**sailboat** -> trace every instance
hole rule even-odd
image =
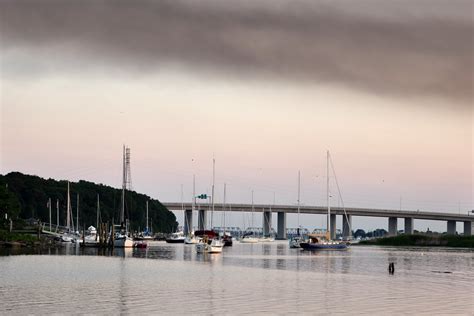
[[[328,150],[327,153],[327,203],[328,207],[327,218],[327,230],[325,235],[321,234],[311,234],[308,236],[310,240],[307,242],[301,242],[299,246],[305,250],[344,250],[348,248],[347,244],[336,241],[331,240],[330,223],[330,216],[331,212],[330,205],[329,182],[329,167],[330,155]]]
[[[67,202],[66,227],[66,231],[60,236],[60,240],[63,242],[71,242],[75,243],[76,237],[72,232],[74,231],[74,225],[72,222],[72,228],[71,226],[72,212],[71,208],[70,189],[70,184],[68,180],[67,193]]]
[[[213,177],[211,199],[212,203],[211,214],[211,230],[209,231],[204,230],[205,234],[202,237],[201,241],[196,244],[196,249],[197,253],[221,253],[224,247],[224,243],[219,237],[212,229],[212,221],[214,210],[214,195],[215,173],[215,159],[213,159]]]
[[[195,236],[193,229],[193,227],[190,227],[191,222],[190,224],[186,215],[185,213],[184,217],[185,225],[187,228],[188,232],[188,236],[185,237],[184,243],[187,244],[197,244],[201,241],[200,237]],[[195,175],[193,175],[193,192],[192,201],[191,216],[193,215],[195,208],[196,201],[195,186]],[[181,194],[182,210],[184,214],[183,194],[183,190],[181,187]]]
[[[297,201],[298,213],[298,217],[297,236],[292,237],[289,242],[289,247],[292,248],[300,248],[300,244],[303,240],[303,238],[300,234],[301,230],[300,223],[300,184],[301,182],[300,171],[298,171],[298,192]]]
[[[247,233],[241,238],[240,243],[258,243],[259,241],[259,239],[254,236],[252,231],[252,233]],[[251,225],[253,228],[253,224],[254,206],[254,193],[252,189],[252,206],[251,221]]]
[[[128,221],[129,220],[125,221],[125,195],[127,180],[127,173],[129,166],[128,164],[130,160],[130,149],[123,146],[123,178],[122,189],[121,206],[120,221],[120,225],[113,225],[118,229],[115,233],[113,241],[113,246],[119,248],[133,248],[133,239],[129,236],[128,229]]]
[[[147,199],[146,204],[146,223],[144,231],[134,238],[135,241],[149,241],[153,240],[153,238],[151,230],[149,226],[149,222],[148,218],[149,208],[148,203],[149,205],[149,201]],[[135,245],[140,245],[145,243],[135,243]]]
[[[89,226],[85,234],[82,239],[82,243],[81,246],[86,247],[95,247],[99,246],[99,240],[97,231],[96,227],[92,226]],[[99,223],[100,205],[99,193],[97,196],[97,208],[96,215],[97,219],[96,224],[98,228]]]
[[[233,246],[233,239],[231,234],[227,232],[226,231],[226,183],[224,183],[224,189],[223,208],[223,231],[222,238],[225,247],[232,246]]]

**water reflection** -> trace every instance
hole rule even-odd
[[[271,314],[359,313],[382,314],[389,310],[394,314],[402,314],[409,310],[414,314],[468,314],[472,309],[473,252],[436,249],[413,250],[400,248],[354,247],[349,251],[307,252],[289,248],[286,242],[253,245],[235,243],[233,247],[225,247],[222,254],[196,254],[194,246],[176,245],[154,242],[146,249],[103,249],[64,247],[39,250],[26,249],[2,251],[7,257],[0,257],[0,314],[35,314],[39,305],[43,314],[67,314],[80,312],[86,314],[253,314],[264,313]],[[395,275],[390,277],[386,269],[390,261],[397,263]],[[431,271],[445,271],[453,268],[454,273],[434,273]],[[27,256],[11,256],[15,254],[30,254]]]

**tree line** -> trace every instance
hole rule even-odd
[[[32,175],[26,175],[19,172],[12,172],[5,175],[0,175],[0,218],[5,221],[6,215],[14,220],[38,219],[44,222],[49,222],[49,211],[48,202],[51,198],[52,223],[56,224],[57,202],[59,206],[59,225],[65,225],[67,205],[67,181],[63,180],[47,179]],[[70,194],[74,220],[76,221],[77,200],[79,197],[79,226],[86,228],[91,225],[96,226],[97,202],[97,194],[100,199],[100,213],[102,222],[112,222],[119,223],[121,206],[122,190],[101,184],[81,180],[77,182],[70,182]],[[142,231],[146,226],[146,202],[149,202],[149,225],[153,232],[161,232],[168,233],[176,230],[178,224],[175,215],[162,205],[159,200],[153,199],[146,195],[131,191],[126,191],[125,198],[125,217],[129,219],[132,231]]]

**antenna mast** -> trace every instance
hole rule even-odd
[[[123,224],[125,220],[125,191],[128,190],[132,190],[131,172],[130,163],[130,148],[123,145],[123,171],[122,192],[122,198],[120,220],[121,224]]]

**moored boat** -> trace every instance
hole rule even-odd
[[[221,253],[223,249],[224,245],[223,241],[219,239],[209,239],[209,237],[208,236],[204,236],[201,241],[200,243],[196,244],[196,249],[197,253]]]
[[[240,240],[240,243],[258,243],[259,241],[259,239],[255,237],[254,237],[251,235],[247,235],[243,236]]]
[[[183,232],[181,230],[180,232],[172,233],[170,237],[166,238],[166,242],[169,243],[184,243],[186,238],[185,237]]]
[[[321,235],[315,234],[310,234],[309,237],[309,241],[300,243],[300,247],[305,250],[345,250],[348,248],[346,243],[325,239],[325,237]]]
[[[271,236],[267,236],[267,237],[264,236],[258,239],[259,242],[274,242],[275,240],[275,238]]]
[[[201,240],[201,238],[196,236],[193,233],[191,234],[185,238],[184,243],[187,244],[198,244]]]
[[[346,250],[348,247],[348,243],[331,240],[330,221],[331,210],[330,205],[329,180],[329,171],[330,155],[328,150],[327,152],[327,225],[326,234],[308,234],[309,241],[305,242],[300,242],[300,247],[304,250]]]
[[[200,230],[195,232],[196,237],[200,238],[200,242],[196,244],[196,253],[221,253],[224,246],[224,241],[218,238],[218,234],[212,230]]]
[[[231,234],[225,232],[222,237],[222,241],[223,241],[225,247],[233,246],[233,236],[232,238]]]
[[[304,243],[304,239],[300,236],[293,236],[289,241],[289,247],[292,248],[301,248],[300,246],[303,241]]]

